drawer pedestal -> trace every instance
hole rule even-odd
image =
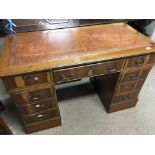
[[[20,75],[15,77],[11,77],[4,79],[4,83],[5,83],[7,87],[11,97],[12,97],[23,121],[24,127],[26,133],[30,133],[46,129],[53,127],[60,126],[61,124],[61,118],[59,108],[58,106],[56,92],[54,83],[51,72],[50,71],[44,72],[46,71],[42,72],[23,75]]]

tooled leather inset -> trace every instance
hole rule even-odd
[[[74,28],[64,29],[45,31],[25,33],[17,34],[12,45],[12,49],[10,59],[10,65],[20,65],[45,61],[59,60],[61,59],[72,58],[89,55],[95,55],[99,53],[111,52],[116,51],[134,49],[141,47],[151,46],[151,44],[143,37],[134,31],[130,30],[124,25],[110,25],[106,26],[97,26],[78,28]]]

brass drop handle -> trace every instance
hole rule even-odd
[[[138,65],[139,66],[144,64],[145,62],[145,58],[143,57],[141,57],[135,61],[136,65]]]
[[[40,106],[42,105],[38,104],[34,106],[37,108],[42,107]]]
[[[131,80],[137,80],[139,78],[139,74],[137,73],[135,74],[130,74],[130,76],[129,76]]]
[[[38,114],[37,116],[37,120],[42,120],[47,116],[44,114]]]
[[[38,81],[39,79],[40,78],[36,76],[32,79],[34,79],[34,81]]]
[[[40,96],[39,95],[34,97],[30,95],[28,95],[28,98],[31,100],[39,100],[40,98]]]
[[[30,75],[26,75],[25,77],[24,75],[24,80],[29,80],[38,81],[39,79],[39,77],[37,76]]]
[[[60,74],[61,81],[62,80],[68,80],[72,78],[73,76],[73,74],[69,74],[67,77],[63,74]]]
[[[131,95],[129,94],[123,98],[124,101],[125,99],[125,101],[130,99],[131,97]]]
[[[37,104],[36,103],[35,108],[39,110],[39,108],[44,108],[45,106],[45,104]]]
[[[107,69],[108,72],[111,73],[117,72],[119,69],[119,64],[114,64],[114,67],[108,66]]]

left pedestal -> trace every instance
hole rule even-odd
[[[61,124],[61,118],[57,100],[56,92],[52,74],[50,71],[44,71],[42,72],[37,72],[26,74],[19,75],[11,77],[7,77],[3,79],[4,82],[18,110],[23,121],[26,133],[30,133],[39,131],[53,127],[60,126]]]

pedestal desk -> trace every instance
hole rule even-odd
[[[151,68],[155,60],[155,45],[151,40],[124,23],[113,23],[115,24],[110,24],[90,26],[71,28],[52,30],[23,33],[18,33],[14,35],[9,35],[5,38],[4,47],[0,57],[0,76],[3,80],[6,87],[18,110],[23,121],[25,132],[30,133],[61,125],[61,119],[55,86],[62,83],[81,79],[85,77],[89,77],[105,108],[109,113],[133,107],[135,106],[138,100],[138,95]]]

